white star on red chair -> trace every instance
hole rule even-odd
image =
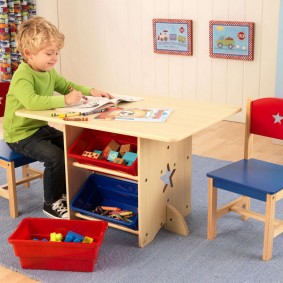
[[[281,121],[283,118],[283,116],[280,116],[279,113],[279,111],[276,115],[272,115],[275,120],[274,121],[274,125],[276,123],[280,123],[281,125]]]
[[[164,189],[163,187],[163,191],[164,193],[168,185],[171,185],[169,186],[173,187],[173,183],[172,179],[173,175],[174,174],[176,169],[173,169],[171,172],[169,164],[167,164],[167,172],[163,175],[161,177],[161,181],[162,179],[165,184]]]

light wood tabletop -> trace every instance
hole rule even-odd
[[[241,108],[237,106],[228,106],[223,104],[200,103],[181,99],[154,97],[146,97],[144,100],[131,103],[122,103],[118,105],[127,108],[171,108],[172,112],[166,122],[162,123],[137,122],[125,121],[118,121],[94,120],[92,115],[89,116],[89,121],[65,121],[60,118],[50,116],[55,110],[37,111],[30,111],[23,109],[16,112],[19,116],[42,120],[55,123],[77,126],[83,125],[84,128],[88,128],[133,136],[142,138],[167,142],[178,142],[216,123],[241,111]]]

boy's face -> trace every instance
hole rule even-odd
[[[44,72],[45,71],[50,71],[54,66],[57,62],[59,55],[59,49],[56,44],[50,44],[45,47],[45,48],[41,50],[36,54],[28,54],[27,52],[26,56],[28,59],[27,61],[33,70],[38,71]]]

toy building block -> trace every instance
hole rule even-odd
[[[127,164],[125,160],[122,158],[118,158],[118,157],[114,159],[113,163],[124,165],[126,165]]]
[[[93,152],[100,154],[98,155],[102,154],[102,151],[101,150],[93,150]]]
[[[66,236],[64,242],[82,242],[84,238],[85,237],[81,235],[72,231],[69,231]]]
[[[134,150],[133,145],[129,144],[123,144],[125,145],[121,145],[120,150],[120,152],[119,150],[121,156],[122,156],[127,152],[133,152]]]
[[[101,158],[107,160],[108,158],[108,156],[110,152],[110,147],[109,149],[108,147],[104,149],[101,155]]]
[[[100,159],[100,156],[102,156],[98,153],[93,152],[92,155],[91,159],[92,158],[95,159]]]
[[[92,153],[88,151],[84,151],[82,154],[82,156],[87,157]]]
[[[109,156],[110,151],[118,151],[120,146],[121,145],[114,140],[112,140],[104,149],[102,153],[102,158],[104,159],[108,159],[108,154]]]
[[[134,163],[137,158],[137,153],[131,152],[126,152],[123,157],[123,158],[127,163],[128,166],[130,166]]]
[[[93,242],[93,238],[85,236],[82,242],[83,243],[88,243],[89,244]]]
[[[113,140],[106,146],[108,147],[112,150],[114,151],[118,151],[119,147],[120,149],[120,144],[118,143],[114,140]]]
[[[118,157],[119,153],[120,152],[114,151],[111,150],[108,155],[108,156],[107,160],[113,162],[115,159],[116,158]]]
[[[50,233],[50,241],[55,242],[61,242],[63,239],[63,235],[60,233],[59,233],[54,232]]]
[[[82,156],[95,159],[99,159],[100,158],[100,154],[95,152],[84,151],[82,155]]]

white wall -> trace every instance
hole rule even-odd
[[[245,107],[246,98],[251,97],[275,96],[277,42],[280,0],[126,0],[85,0],[81,1],[73,0],[37,0],[38,14],[47,18],[57,25],[66,37],[65,46],[61,53],[61,73],[69,79],[77,82],[115,93],[121,93],[129,95],[156,96],[168,96],[193,100],[238,105]],[[209,37],[208,33],[210,20],[255,21],[255,40],[254,61],[243,61],[209,58]],[[152,18],[170,18],[189,19],[193,20],[193,56],[182,56],[159,54],[153,53],[152,24]],[[242,113],[233,119],[243,121]]]

